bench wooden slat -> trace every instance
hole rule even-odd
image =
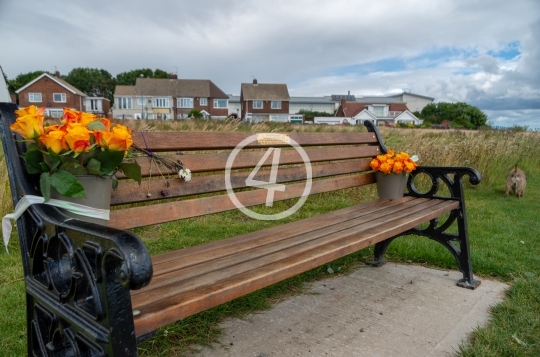
[[[163,325],[191,315],[295,275],[316,267],[386,239],[428,220],[459,207],[459,201],[443,201],[437,200],[437,204],[399,218],[391,219],[387,215],[385,219],[378,219],[378,224],[367,224],[363,228],[358,227],[352,229],[334,233],[323,249],[311,249],[294,254],[282,252],[275,254],[282,254],[283,260],[275,256],[272,263],[255,268],[242,271],[234,275],[230,273],[229,269],[223,269],[218,273],[223,279],[215,279],[216,275],[212,273],[205,277],[198,277],[196,286],[191,290],[187,290],[178,295],[172,293],[170,298],[148,304],[133,297],[133,308],[141,312],[135,318],[136,334],[141,335],[152,331],[156,328]],[[182,286],[168,287],[170,289],[182,288]],[[234,264],[230,270],[236,269]]]
[[[118,191],[113,191],[111,198],[111,206],[137,202],[145,202],[159,199],[180,197],[205,193],[212,193],[226,190],[224,175],[222,172],[218,174],[206,176],[200,176],[195,180],[191,182],[186,182],[178,177],[167,181],[169,186],[165,186],[165,182],[163,178],[157,177],[150,181],[144,181],[141,186],[136,182],[127,182],[122,184]],[[312,165],[312,178],[318,178],[340,175],[344,174],[370,170],[369,163],[369,159],[317,165]],[[305,180],[307,176],[305,166],[298,167],[280,168],[276,183],[282,183]],[[246,181],[251,172],[238,172],[230,174],[230,181],[233,189],[238,189],[247,188]],[[271,170],[266,169],[257,172],[254,179],[269,183]],[[164,197],[159,193],[165,189],[168,191],[168,196]],[[146,194],[151,193],[150,197]]]
[[[381,221],[393,221],[422,210],[437,205],[438,201],[421,199],[407,201],[392,207],[383,208],[373,211],[362,210],[355,215],[340,216],[321,225],[314,219],[306,220],[304,226],[299,229],[283,232],[278,236],[272,233],[257,239],[253,239],[230,247],[204,252],[196,256],[191,257],[189,263],[182,259],[173,260],[161,265],[154,266],[154,274],[151,284],[137,293],[132,293],[132,300],[136,305],[143,301],[147,305],[168,297],[168,294],[176,294],[193,289],[199,284],[205,284],[201,276],[208,275],[209,279],[222,279],[221,274],[226,271],[228,275],[235,274],[280,260],[287,256],[299,254],[300,252],[324,246],[335,239],[340,239],[344,232],[362,231],[379,225]],[[205,264],[210,258],[213,264]],[[175,287],[171,289],[166,286]]]
[[[127,229],[188,218],[235,209],[236,207],[227,194],[215,196],[157,204],[150,206],[143,206],[111,211],[109,225],[121,229]],[[375,182],[375,175],[372,173],[317,180],[313,182],[310,194],[314,194],[359,186]],[[236,193],[236,198],[247,207],[266,203],[267,189],[258,189]],[[289,184],[285,192],[275,191],[274,202],[299,197],[304,193],[305,183]]]
[[[134,143],[142,148],[155,152],[183,150],[200,150],[231,149],[235,148],[240,142],[257,133],[225,132],[135,132],[132,134]],[[320,146],[339,145],[362,144],[377,144],[377,137],[372,133],[284,133],[288,136],[302,146]],[[280,145],[272,144],[261,145],[256,141],[245,146],[245,148],[255,148],[283,146],[290,146],[287,144]]]
[[[327,161],[357,159],[371,157],[381,154],[378,146],[357,146],[355,147],[327,147],[314,149],[307,148],[305,151],[308,156],[311,163]],[[230,153],[228,150],[227,152],[202,153],[181,155],[173,154],[162,154],[168,159],[176,162],[179,160],[194,173],[224,170]],[[240,151],[236,157],[231,168],[232,169],[252,168],[256,166],[262,158],[266,151]],[[282,149],[280,159],[280,164],[284,165],[297,164],[303,164],[303,159],[296,150],[288,150]],[[141,171],[144,177],[148,176],[150,165],[150,159],[147,157],[139,157],[135,159],[141,167]],[[264,166],[269,166],[273,163],[271,156],[266,159]],[[153,177],[158,174],[155,164],[152,164]],[[172,174],[167,169],[163,167],[163,175]],[[119,179],[127,178],[120,172],[116,174]]]
[[[162,264],[167,264],[171,261],[176,260],[189,260],[198,255],[204,252],[212,251],[217,252],[234,245],[239,245],[243,246],[252,244],[252,242],[262,237],[269,235],[275,235],[277,240],[281,236],[303,230],[306,223],[302,220],[276,226],[261,231],[257,231],[225,239],[194,246],[153,256],[152,261],[153,266],[157,267]],[[315,221],[321,226],[325,225],[330,221],[334,220],[338,217],[347,217],[351,215],[357,215],[364,210],[373,211],[397,205],[415,198],[410,196],[406,196],[398,200],[378,199],[365,202],[352,206],[312,217],[306,219]],[[163,271],[159,267],[157,271]]]

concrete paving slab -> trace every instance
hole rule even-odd
[[[381,268],[363,267],[348,275],[316,282],[305,293],[277,304],[269,311],[249,315],[242,319],[230,319],[223,322],[221,326],[225,330],[220,343],[203,349],[196,356],[220,357],[345,356],[366,357],[389,356],[427,356],[431,357],[452,356],[459,346],[476,327],[486,324],[490,317],[489,308],[502,301],[507,284],[482,278],[482,283],[475,291],[457,287],[455,282],[462,277],[461,272],[429,269],[419,266],[388,263]]]

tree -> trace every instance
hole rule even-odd
[[[116,77],[116,83],[119,85],[135,85],[137,78],[141,78],[141,73],[144,78],[169,78],[169,74],[163,70],[157,69],[153,71],[149,68],[144,68],[142,69],[138,69],[120,73]]]
[[[90,96],[101,97],[108,98],[112,103],[116,81],[109,72],[103,69],[91,68],[74,68],[69,74],[63,77],[64,80],[78,89]]]
[[[193,117],[197,119],[201,119],[203,118],[203,114],[202,114],[201,110],[195,109],[193,109],[187,114],[188,118],[189,118]]]
[[[295,114],[303,114],[305,118],[306,119],[310,119],[316,117],[331,117],[335,115],[325,112],[313,111],[302,109]]]
[[[450,122],[456,127],[475,128],[475,129],[487,124],[487,115],[478,108],[463,102],[451,103],[440,102],[436,104],[432,103],[423,108],[421,112],[417,116],[425,121],[426,123],[439,124],[445,121]]]
[[[10,80],[6,80],[6,81],[8,85],[8,89],[11,94],[15,94],[15,91],[32,81],[44,73],[49,73],[45,71],[34,71],[32,72],[31,72],[20,74],[14,79]]]

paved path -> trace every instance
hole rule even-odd
[[[306,293],[281,302],[268,311],[247,316],[243,319],[231,319],[223,322],[224,333],[219,344],[203,349],[197,356],[218,357],[347,356],[361,357],[412,356],[450,356],[477,326],[485,324],[489,318],[489,307],[502,301],[507,285],[499,282],[482,279],[482,284],[475,291],[456,287],[456,282],[461,276],[460,272],[429,269],[418,266],[389,263],[380,268],[363,267],[348,275],[317,282]]]

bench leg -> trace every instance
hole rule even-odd
[[[481,282],[473,278],[472,263],[470,253],[468,233],[466,218],[461,209],[457,209],[452,211],[447,219],[444,223],[439,225],[439,219],[432,220],[427,228],[422,228],[416,227],[402,235],[413,234],[425,236],[441,244],[450,251],[456,260],[459,268],[464,277],[458,281],[457,285],[464,288],[475,289],[479,286]],[[449,233],[445,231],[455,222],[457,222],[458,234]]]
[[[385,258],[385,256],[387,249],[390,244],[397,236],[396,236],[375,244],[374,249],[374,256],[373,260],[367,261],[366,264],[376,267],[379,267],[384,265],[387,261]]]
[[[479,286],[481,282],[473,278],[472,265],[470,254],[468,234],[465,216],[462,214],[461,210],[458,209],[451,212],[447,220],[441,226],[438,219],[431,220],[427,228],[421,228],[417,227],[396,236],[375,244],[374,255],[374,259],[365,263],[372,266],[379,267],[386,263],[385,254],[389,245],[392,241],[400,236],[409,235],[416,235],[425,236],[441,244],[450,251],[456,260],[459,268],[464,277],[458,281],[457,285],[464,288],[475,289]],[[445,231],[455,222],[457,222],[458,230],[458,234],[453,234]]]

